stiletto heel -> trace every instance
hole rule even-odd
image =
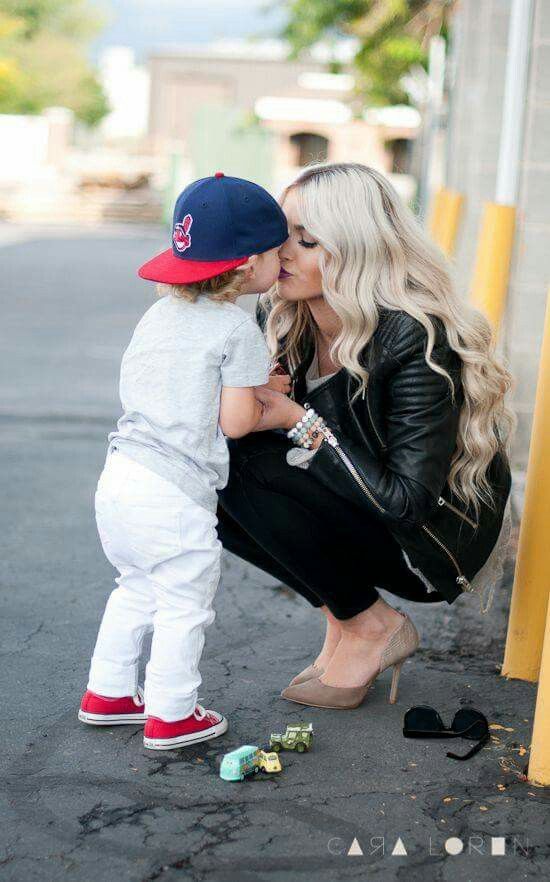
[[[398,685],[401,668],[404,662],[402,661],[395,664],[393,668],[392,678],[389,699],[389,703],[395,703],[396,699],[397,699]]]

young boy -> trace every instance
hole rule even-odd
[[[265,190],[249,181],[217,174],[190,184],[180,195],[175,206],[171,247],[140,267],[139,276],[168,286],[166,293],[143,315],[122,358],[120,388],[123,414],[110,436],[105,466],[98,483],[95,499],[97,527],[105,554],[119,574],[104,613],[90,667],[89,682],[79,710],[79,719],[92,725],[106,725],[145,722],[144,745],[152,749],[170,749],[220,736],[228,726],[226,718],[197,704],[197,688],[201,682],[198,667],[204,643],[204,630],[216,618],[212,605],[220,574],[221,545],[216,532],[217,490],[227,486],[229,457],[225,436],[237,438],[255,430],[263,410],[252,388],[269,383],[269,352],[258,324],[234,302],[240,294],[267,291],[279,275],[278,249],[288,236],[286,219],[279,205]],[[151,653],[146,669],[144,694],[137,685],[139,659],[144,635],[153,630]]]

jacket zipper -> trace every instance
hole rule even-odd
[[[438,499],[438,505],[440,506],[445,505],[453,511],[460,517],[471,525],[474,529],[478,529],[478,524],[465,514],[441,496]]]
[[[368,390],[363,389],[362,394],[362,398],[366,403],[367,410],[371,425],[376,436],[382,449],[386,449],[386,445],[382,439],[377,429],[372,416],[368,394]]]
[[[380,512],[385,513],[385,509],[379,504],[364,482],[351,461],[341,448],[336,437],[328,427],[322,427],[320,430],[328,444],[333,448],[339,457],[344,463],[366,495]]]
[[[369,443],[358,418],[354,410],[350,399],[349,390],[349,374],[348,377],[348,382],[346,394],[347,394],[347,401],[348,407],[357,428],[365,444],[368,446]],[[367,406],[370,422],[382,448],[385,449],[385,446],[376,431],[368,406],[368,397],[367,400]],[[362,395],[363,399],[364,395]]]
[[[380,512],[385,513],[386,511],[377,501],[358,473],[355,467],[347,455],[341,448],[335,435],[328,427],[322,427],[320,430],[328,444],[333,448],[339,457],[344,463],[363,491]],[[457,584],[463,585],[464,590],[468,591],[472,590],[469,582],[466,577],[462,574],[458,563],[453,555],[443,543],[427,526],[423,524],[422,528],[443,550],[448,556],[457,571],[458,575],[456,579]]]
[[[426,532],[447,554],[453,563],[459,575],[456,578],[456,582],[464,586],[464,590],[468,591],[472,590],[470,583],[462,573],[458,564],[455,558],[449,550],[435,534],[423,523],[422,527]]]

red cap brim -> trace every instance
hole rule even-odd
[[[201,281],[209,279],[242,265],[247,261],[249,257],[244,257],[232,260],[214,261],[191,261],[176,257],[171,248],[154,257],[139,268],[138,275],[144,279],[169,284],[183,284]]]

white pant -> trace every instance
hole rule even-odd
[[[216,533],[217,516],[193,501],[175,485],[117,451],[108,456],[97,486],[95,501],[97,527],[106,557],[120,573],[106,606],[91,663],[88,689],[101,695],[119,697],[136,694],[139,659],[145,632],[153,631],[150,659],[146,667],[145,688],[145,712],[169,722],[193,714],[201,678],[198,667],[204,644],[204,630],[215,618],[212,602],[219,582],[222,546]]]

